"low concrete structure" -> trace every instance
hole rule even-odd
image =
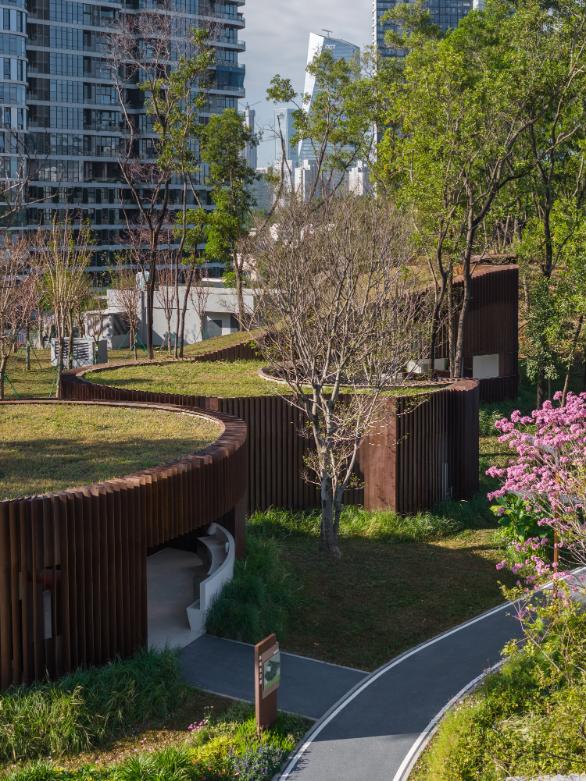
[[[185,344],[191,344],[214,337],[227,335],[239,330],[236,317],[238,310],[237,298],[235,289],[226,287],[221,280],[204,279],[201,285],[193,287],[187,296],[187,306],[185,322]],[[174,344],[177,334],[176,316],[174,311],[168,323],[167,314],[173,307],[175,292],[169,288],[158,288],[155,294],[153,318],[154,338],[155,347],[169,343]],[[107,309],[105,313],[107,321],[104,334],[110,346],[128,347],[128,328],[120,334],[120,324],[123,320],[117,289],[108,289],[107,294]],[[139,343],[146,344],[146,293],[141,291],[139,297]],[[247,310],[252,309],[253,303],[253,291],[246,289],[244,293],[244,303]],[[180,306],[182,305],[186,294],[186,286],[180,285],[178,289]]]

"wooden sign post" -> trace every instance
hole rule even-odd
[[[277,706],[278,692],[281,676],[281,665],[279,644],[274,633],[263,640],[255,646],[255,706],[257,730],[259,732],[272,726],[276,720],[278,710]]]

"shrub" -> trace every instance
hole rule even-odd
[[[280,715],[274,727],[258,736],[251,706],[237,704],[230,708],[223,716],[206,721],[184,744],[151,753],[140,753],[116,765],[102,768],[87,766],[74,770],[65,770],[48,763],[34,763],[9,774],[6,781],[226,781],[237,778],[243,781],[269,781],[295,746],[307,726],[305,721],[296,717]]]
[[[208,613],[207,630],[213,634],[247,642],[257,642],[272,632],[276,632],[281,638],[286,636],[287,627],[295,601],[295,595],[291,577],[280,556],[277,543],[273,540],[250,534],[247,539],[247,555],[245,560],[236,563],[233,580],[226,585]]]
[[[79,671],[56,682],[12,689],[0,695],[0,760],[19,760],[84,751],[115,735],[119,730],[154,718],[165,717],[178,701],[182,688],[177,658],[172,652],[157,653],[144,651],[129,660],[116,662],[102,667]]]

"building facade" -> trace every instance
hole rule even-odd
[[[0,32],[0,49],[3,60],[0,75],[0,164],[4,178],[26,177],[25,205],[19,216],[18,226],[30,229],[52,222],[55,213],[68,213],[74,223],[82,220],[90,225],[96,246],[94,269],[108,263],[115,252],[124,246],[124,231],[134,206],[121,175],[119,160],[126,130],[109,63],[109,38],[119,25],[122,15],[151,11],[172,16],[174,25],[187,40],[194,28],[209,28],[217,59],[206,86],[206,99],[202,117],[238,106],[238,99],[244,96],[244,68],[237,60],[245,46],[238,36],[244,25],[241,0],[149,0],[0,0],[3,26]],[[140,157],[149,157],[149,124],[139,102],[136,108]],[[200,182],[201,202],[209,203],[205,186]]]
[[[471,10],[480,6],[481,0],[427,0],[427,6],[430,12],[432,22],[437,25],[443,31],[456,27],[461,19]],[[401,52],[386,45],[385,40],[385,33],[393,27],[391,23],[383,21],[385,15],[403,0],[373,0],[373,43],[378,53],[383,56],[398,56]]]

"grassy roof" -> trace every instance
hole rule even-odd
[[[171,462],[202,449],[219,437],[222,426],[206,418],[180,413],[119,407],[21,404],[0,406],[0,500],[57,491],[127,475],[143,469]]]
[[[85,377],[90,381],[115,387],[183,395],[228,398],[268,396],[286,394],[291,392],[286,384],[269,381],[260,376],[259,371],[266,365],[260,360],[242,360],[230,362],[203,361],[199,362],[180,362],[149,365],[147,364],[137,365],[129,364],[121,367],[86,373]],[[406,386],[385,391],[385,395],[408,396],[429,392],[431,388]]]

